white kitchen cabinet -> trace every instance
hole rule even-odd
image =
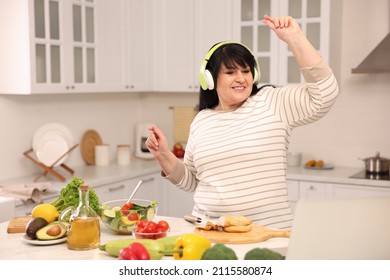
[[[167,215],[174,217],[182,217],[185,215],[190,215],[194,206],[194,198],[193,200],[194,192],[186,192],[180,189],[173,185],[168,181],[164,179],[164,184],[163,189],[164,187],[165,196],[164,203],[168,205],[168,211]]]
[[[124,58],[122,64],[123,64],[124,86],[125,91],[134,91],[138,92],[143,91],[152,91],[153,85],[153,58],[154,60],[153,49],[160,46],[159,44],[155,44],[152,32],[153,23],[152,10],[153,1],[147,0],[124,0],[124,6],[122,14],[124,19],[123,24],[124,34],[122,36],[124,40]]]
[[[303,82],[303,78],[292,54],[288,49],[287,45],[279,40],[272,30],[262,22],[264,14],[274,17],[289,15],[295,18],[308,38],[316,49],[320,51],[325,60],[328,61],[329,45],[330,0],[324,0],[241,0],[234,2],[233,26],[234,38],[252,49],[259,62],[262,75],[261,82],[266,84],[283,85]]]
[[[154,30],[154,61],[153,65],[154,85],[154,91],[187,92],[194,92],[199,91],[199,70],[203,59],[210,48],[216,43],[226,40],[232,40],[232,5],[230,0],[215,0],[211,1],[203,0],[190,0],[186,1],[178,0],[160,0],[154,2],[153,18],[155,19]]]
[[[99,199],[99,201],[103,203],[108,201],[120,199],[126,199],[128,191],[128,188],[127,181],[118,181],[120,182],[115,182],[102,185],[94,187],[95,186],[91,186],[95,191]]]
[[[340,184],[336,184],[332,183],[334,184],[329,184],[329,191],[332,198],[344,198],[367,197],[390,196],[390,189],[388,188],[372,187],[358,185]]]
[[[3,43],[0,48],[0,93],[9,94],[54,93],[115,91],[121,87],[121,69],[118,65],[122,58],[121,35],[117,33],[121,28],[122,21],[118,16],[122,9],[119,1],[112,2],[107,0],[82,0],[74,1],[44,0],[29,0],[7,1],[2,0],[0,4],[0,31]]]
[[[327,184],[322,182],[301,181],[299,183],[299,199],[326,199],[327,197]]]

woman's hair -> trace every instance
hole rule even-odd
[[[216,84],[217,86],[218,75],[223,64],[228,68],[236,68],[237,65],[244,67],[249,66],[251,70],[252,75],[254,76],[254,72],[256,67],[257,67],[255,58],[249,50],[244,46],[240,44],[236,43],[230,43],[221,46],[212,54],[208,62],[206,67],[211,73],[214,80],[215,88],[211,90],[205,89],[207,90],[200,89],[199,104],[199,111],[205,109],[209,108],[213,108],[219,104],[219,97],[218,99]],[[253,84],[251,95],[258,93],[257,84]]]

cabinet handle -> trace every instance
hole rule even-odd
[[[144,182],[142,183],[152,181],[154,180],[154,177],[152,177],[145,179],[140,179]]]
[[[315,187],[314,186],[310,186],[309,189],[311,190],[315,190]]]
[[[114,191],[121,189],[122,189],[126,186],[122,184],[123,185],[120,185],[116,187],[112,187],[108,188],[109,192]]]

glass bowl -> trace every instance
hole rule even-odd
[[[127,210],[127,209],[123,207],[126,203],[128,199],[120,199],[118,200],[113,200],[105,202],[101,205],[100,210],[100,217],[104,225],[114,232],[118,234],[131,235],[133,229],[137,228],[137,222],[141,220],[153,220],[157,213],[157,203],[158,202],[144,199],[131,199],[132,207]]]
[[[153,240],[165,237],[167,236],[170,229],[164,232],[148,233],[138,232],[136,231],[137,227],[135,227],[134,229],[133,227],[132,234],[133,238],[138,239],[153,239]]]

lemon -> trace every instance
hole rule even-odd
[[[44,204],[40,204],[34,207],[31,214],[32,216],[32,218],[41,217],[45,219],[48,223],[50,223],[56,220],[59,216],[59,212],[57,211],[56,207],[52,205],[47,203],[42,203]]]

